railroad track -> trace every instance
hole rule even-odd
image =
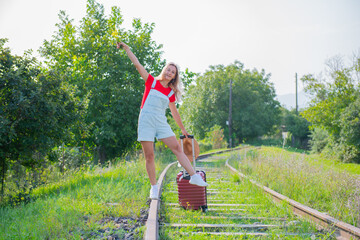
[[[207,180],[210,184],[207,190],[208,196],[208,212],[204,213],[200,211],[190,211],[180,208],[178,201],[177,188],[175,179],[177,173],[180,169],[176,167],[176,162],[168,165],[160,176],[158,183],[161,187],[161,200],[152,200],[150,206],[144,239],[148,240],[167,239],[232,239],[255,238],[278,239],[360,239],[360,229],[344,223],[294,201],[261,185],[247,177],[228,164],[226,156],[218,156],[219,152],[200,156],[196,169],[206,170]],[[276,205],[273,200],[281,203]],[[264,195],[264,191],[269,194]]]

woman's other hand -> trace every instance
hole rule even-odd
[[[182,131],[182,135],[186,136],[187,139],[188,135],[191,135],[184,129],[182,130],[180,131]]]

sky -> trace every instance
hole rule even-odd
[[[112,6],[119,6],[124,19],[123,28],[130,29],[133,18],[140,18],[143,23],[155,23],[155,29],[152,37],[159,44],[163,44],[164,59],[178,63],[183,71],[186,67],[192,72],[203,73],[212,65],[228,65],[237,60],[243,63],[246,69],[262,69],[271,74],[270,82],[272,82],[278,95],[295,93],[295,72],[299,79],[305,74],[313,74],[317,75],[324,71],[326,61],[335,56],[343,56],[345,63],[349,63],[353,56],[360,53],[360,0],[183,0],[179,1],[167,0],[96,0],[104,6],[107,16]],[[10,48],[13,54],[22,55],[25,50],[34,49],[34,55],[38,56],[37,51],[45,39],[49,41],[57,28],[55,24],[59,22],[58,14],[60,10],[64,10],[77,25],[86,12],[86,0],[0,0],[0,38],[8,38],[9,42],[5,45]],[[297,87],[301,91],[303,86],[300,80]]]

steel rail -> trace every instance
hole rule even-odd
[[[157,201],[156,199],[151,200],[149,211],[148,218],[146,222],[146,230],[144,235],[144,239],[147,240],[157,240],[159,236],[158,231],[159,233],[159,217],[160,201],[160,197]],[[168,165],[163,171],[160,176],[157,183],[159,187],[159,197],[161,196],[162,188],[163,183],[167,172],[170,167],[176,163],[177,162],[173,162]]]
[[[278,202],[285,202],[292,206],[294,213],[299,216],[309,219],[314,222],[320,227],[325,229],[334,229],[336,238],[340,240],[345,239],[360,239],[360,229],[354,226],[344,222],[338,220],[328,215],[311,208],[295,201],[275,191],[256,182],[234,168],[228,163],[229,159],[228,158],[225,164],[230,170],[238,175],[243,178],[248,179],[252,183],[262,189],[273,197],[274,200]]]
[[[144,236],[144,240],[157,240],[159,237],[159,218],[160,200],[156,200],[155,199],[151,200],[148,217],[146,223],[146,230]],[[159,197],[161,196],[162,186],[164,180],[167,172],[169,168],[177,162],[173,162],[168,165],[163,171],[160,176],[157,183],[159,186]],[[209,156],[226,152],[240,149],[242,147],[238,147],[238,148],[227,149],[214,152],[207,154],[203,154],[198,156],[197,160],[209,157]]]
[[[195,160],[200,160],[216,154],[219,154],[231,151],[239,150],[244,148],[244,146],[239,146],[241,147],[226,149],[218,151],[205,154],[203,154],[199,155],[197,159]]]

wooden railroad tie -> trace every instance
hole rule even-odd
[[[240,220],[263,220],[280,221],[287,221],[287,219],[285,218],[280,218],[262,217],[258,217],[240,216],[207,216],[205,215],[200,218],[207,219],[223,219]]]
[[[265,224],[205,224],[207,223],[199,224],[188,224],[170,223],[165,223],[161,224],[161,225],[169,227],[181,228],[183,227],[206,228],[233,228],[252,229],[263,229],[279,227],[280,228],[284,227],[283,225]]]
[[[199,234],[208,235],[217,235],[234,236],[266,236],[273,235],[272,233],[256,232],[192,232],[189,234],[195,235]],[[304,236],[315,237],[316,234],[312,233],[282,233],[281,236],[285,235],[286,236]],[[279,237],[280,240],[280,235],[278,235]],[[179,234],[182,235],[182,233]]]
[[[231,207],[242,206],[240,207],[249,206],[260,206],[260,204],[217,204],[213,203],[215,204],[207,204],[207,206],[211,206],[220,207],[222,206],[227,207],[225,206]],[[178,206],[180,204],[178,203],[166,203],[166,205],[174,206]]]
[[[215,191],[211,191],[207,189],[207,194],[209,195],[224,194],[228,195],[229,194],[245,194],[245,192],[225,192]],[[168,191],[171,193],[178,193],[178,191]]]

